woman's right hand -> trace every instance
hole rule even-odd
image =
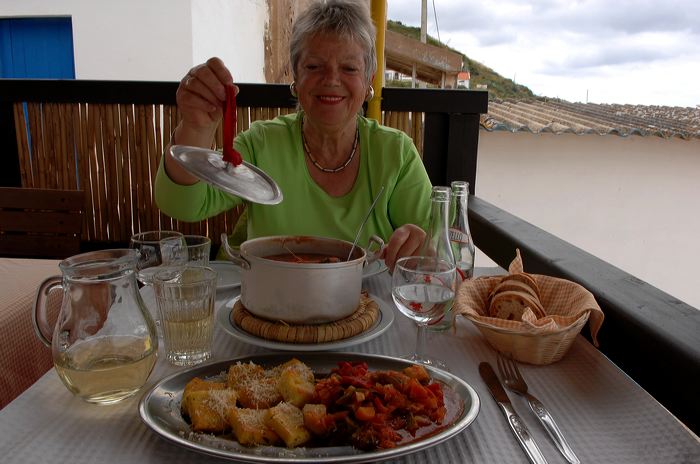
[[[176,92],[176,100],[181,120],[172,135],[171,143],[206,148],[212,147],[217,127],[222,118],[226,98],[225,87],[233,83],[233,77],[221,59],[214,57],[201,64],[194,67],[182,78]],[[195,184],[199,180],[182,167],[170,156],[165,156],[165,169],[169,178],[176,183],[183,185]]]
[[[176,92],[176,102],[182,119],[180,129],[186,129],[184,137],[188,137],[197,133],[213,137],[216,129],[223,116],[223,110],[226,97],[225,86],[233,83],[233,77],[221,59],[214,57],[201,64],[194,67],[182,78]],[[178,144],[184,144],[178,137]]]

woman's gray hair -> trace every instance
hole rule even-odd
[[[320,33],[330,33],[349,38],[358,42],[364,51],[365,70],[367,82],[371,82],[373,75],[376,71],[377,67],[375,40],[376,30],[370,16],[367,1],[357,0],[322,0],[313,4],[298,17],[293,26],[290,42],[290,58],[294,80],[297,75],[297,67],[307,40]]]

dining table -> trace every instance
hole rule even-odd
[[[549,365],[518,365],[532,393],[549,409],[567,440],[582,463],[700,463],[700,439],[584,337],[579,333],[565,357]],[[139,393],[116,404],[98,405],[87,403],[72,395],[62,383],[54,368],[48,371],[0,411],[0,461],[7,464],[50,462],[78,464],[157,463],[165,464],[227,462],[223,459],[179,446],[157,434],[143,421],[139,411],[139,403],[143,395],[164,378],[188,368],[172,366],[166,361],[161,338],[157,362],[146,384]],[[452,329],[428,333],[427,354],[443,360],[451,373],[472,387],[477,396],[478,412],[474,420],[463,430],[447,440],[390,461],[408,463],[527,463],[528,459],[511,432],[505,418],[479,374],[479,363],[486,361],[496,368],[497,354],[471,322],[458,316]],[[357,344],[343,344],[332,352],[399,357],[412,353],[416,342],[415,322],[400,313],[392,302],[390,273],[382,272],[363,279],[363,288],[394,321],[375,337],[360,337]],[[233,335],[217,317],[211,363],[278,352],[302,356],[291,347],[280,350]],[[508,392],[510,400],[549,463],[566,462],[522,397]],[[216,294],[216,312],[228,311],[241,289],[235,286],[221,286]],[[145,286],[141,291],[148,310],[155,311],[151,289]],[[476,276],[491,272],[477,267]],[[285,458],[294,461],[293,454],[282,453]]]

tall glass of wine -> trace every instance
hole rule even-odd
[[[417,326],[417,338],[416,347],[413,354],[404,358],[411,361],[447,370],[445,363],[439,359],[426,356],[424,352],[426,328],[430,325],[437,323],[445,316],[447,308],[453,304],[456,288],[456,268],[454,263],[433,256],[413,256],[401,258],[397,261],[392,278],[392,297],[395,304],[402,313],[416,322]]]

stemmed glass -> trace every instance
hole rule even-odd
[[[402,313],[416,322],[417,326],[417,336],[416,347],[413,354],[404,358],[411,361],[448,370],[444,362],[438,359],[424,355],[426,328],[431,324],[439,322],[445,315],[447,308],[453,304],[456,287],[456,268],[454,263],[431,256],[412,256],[402,258],[397,261],[392,278],[392,297],[395,304]]]

